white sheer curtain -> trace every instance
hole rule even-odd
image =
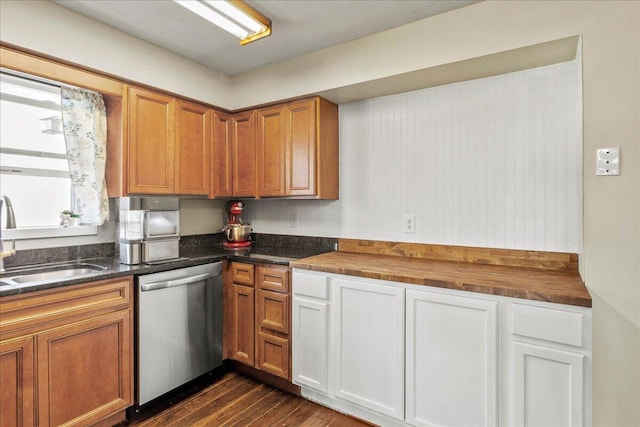
[[[62,117],[63,129],[70,172],[71,184],[76,201],[81,224],[90,225],[102,225],[109,217],[109,208],[105,177],[107,132],[106,117],[106,108],[102,96],[98,93],[83,89],[61,86]]]

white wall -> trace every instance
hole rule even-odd
[[[249,204],[254,230],[263,233],[323,235],[351,238],[552,251],[577,252],[582,251],[581,148],[581,110],[579,62],[574,61],[546,67],[353,103],[340,105],[340,153],[341,159],[340,200],[336,202],[258,200]],[[416,233],[411,235],[402,231],[403,214],[416,215]],[[297,213],[298,227],[292,229],[288,218],[291,213]]]
[[[3,42],[44,53],[48,55],[129,80],[139,82],[211,104],[225,107],[229,105],[231,81],[229,76],[143,41],[76,13],[48,1],[1,0],[0,5],[0,37]]]

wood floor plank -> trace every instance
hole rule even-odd
[[[131,423],[128,425],[138,425],[141,427],[164,426],[169,424],[172,419],[178,419],[191,413],[199,407],[217,400],[222,396],[237,388],[250,383],[250,379],[237,375],[234,371],[224,375],[215,383],[184,401],[179,403],[168,409],[150,418],[139,423]]]
[[[336,420],[340,414],[328,408],[324,407],[318,404],[316,410],[312,415],[312,416],[303,422],[300,426],[303,427],[321,427],[328,426]]]
[[[220,426],[246,409],[246,407],[257,400],[261,399],[266,394],[273,390],[269,387],[252,380],[240,388],[234,389],[232,393],[228,393],[218,399],[200,407],[185,417],[180,419],[180,423],[170,427],[188,426],[213,425]]]
[[[245,379],[234,372],[228,372],[222,376],[212,385],[190,397],[157,413],[152,409],[150,410],[151,414],[144,417],[140,417],[128,420],[119,426],[134,426],[139,427],[156,425],[156,420],[165,418],[169,414],[175,414],[181,411],[187,413],[191,411],[190,409],[184,409],[183,406],[193,406],[198,404],[199,399],[207,402],[212,400],[211,394],[224,387],[236,387]]]
[[[247,424],[247,427],[251,426],[253,427],[272,426],[276,425],[300,407],[305,401],[304,399],[287,393],[285,400],[281,403],[263,414],[262,416]]]
[[[241,417],[237,417],[231,422],[225,424],[225,427],[244,427],[261,417],[266,412],[282,403],[287,396],[287,393],[277,390],[275,390],[262,399],[251,406],[241,413]]]
[[[179,403],[149,418],[133,420],[120,424],[120,426],[153,427],[250,427],[366,427],[371,425],[339,413],[298,396],[293,395],[239,374],[233,372],[224,374],[217,382]]]
[[[229,402],[240,397],[256,386],[255,382],[245,377],[240,377],[229,381],[225,381],[222,383],[217,383],[192,397],[152,418],[144,422],[140,427],[180,426],[184,425],[181,420],[185,417],[193,416],[193,414],[197,414],[200,409],[205,406],[225,405]]]
[[[338,416],[330,425],[330,427],[356,427],[373,426],[373,424],[370,424],[351,417],[347,415],[342,414],[338,414]]]
[[[299,408],[277,424],[278,427],[298,427],[304,422],[312,416],[317,410],[318,405],[314,403],[309,401],[305,401]]]
[[[273,388],[264,384],[256,383],[256,385],[247,393],[230,402],[230,404],[223,407],[216,405],[212,406],[208,405],[202,408],[203,410],[191,417],[184,418],[189,422],[187,425],[194,427],[209,426],[222,426],[239,416],[250,407],[270,393],[275,391]],[[206,414],[206,408],[216,412],[210,414]]]
[[[172,422],[164,425],[168,427],[174,427],[191,426],[196,425],[202,421],[214,416],[216,414],[231,404],[232,405],[254,392],[259,385],[252,381],[248,381],[235,388],[234,388],[210,401],[206,402]]]

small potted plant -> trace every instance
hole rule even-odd
[[[61,222],[60,223],[63,227],[72,226],[78,226],[80,221],[80,215],[72,210],[63,210],[60,215]]]

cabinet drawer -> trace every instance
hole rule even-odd
[[[328,287],[328,277],[324,276],[307,274],[296,272],[294,275],[295,280],[294,289],[294,295],[303,295],[326,300],[329,296]]]
[[[287,293],[289,292],[288,268],[278,269],[270,267],[258,267],[258,270],[256,279],[260,289],[271,290],[276,292]]]
[[[105,280],[58,288],[32,292],[21,295],[3,297],[0,301],[0,311],[2,315],[0,322],[0,333],[4,339],[21,334],[36,333],[44,328],[48,329],[74,321],[121,310],[132,309],[132,277],[129,277]]]
[[[583,347],[583,326],[584,316],[580,313],[516,304],[512,304],[513,314],[513,323],[512,328],[513,334],[538,339],[579,347]]]
[[[235,262],[231,264],[231,275],[233,283],[254,286],[254,265],[250,264],[238,263]]]
[[[289,340],[283,338],[260,332],[258,335],[258,368],[264,371],[289,380]]]
[[[260,327],[285,334],[289,333],[289,296],[279,293],[260,289],[258,292],[258,322]]]

